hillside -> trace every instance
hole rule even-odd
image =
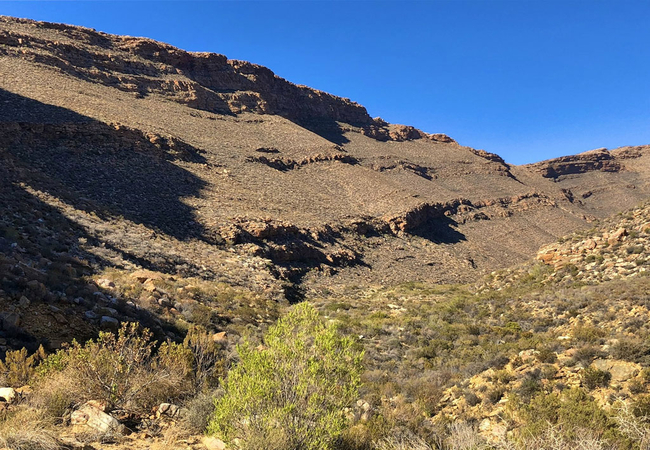
[[[302,312],[328,349],[343,347],[350,367],[321,367],[322,372],[353,379],[355,400],[333,412],[337,450],[545,449],[533,440],[552,434],[564,444],[552,448],[646,449],[650,436],[643,417],[649,415],[647,270],[650,217],[650,145],[594,150],[523,166],[510,165],[496,154],[463,146],[443,133],[429,134],[409,126],[386,123],[355,102],[284,80],[267,68],[212,53],[191,53],[151,39],[111,35],[80,27],[0,16],[0,289],[0,418],[0,447],[23,448],[5,436],[36,436],[43,441],[33,448],[221,448],[201,440],[206,427],[218,431],[213,402],[224,397],[225,381],[249,356],[272,357],[272,343],[294,345],[285,357],[323,342],[304,330],[295,315]],[[246,437],[231,439],[229,448],[288,449],[291,432],[266,447],[246,447]],[[287,320],[304,340],[276,338]],[[97,409],[111,430],[88,432]],[[261,414],[252,413],[239,424],[245,431]],[[645,432],[643,439],[620,424],[621,419]],[[305,420],[311,430],[322,416],[316,415]],[[135,321],[151,332],[130,328]],[[560,408],[567,421],[551,414]],[[282,390],[265,384],[265,393]],[[292,360],[279,369],[293,369]]]
[[[42,202],[53,203],[76,223],[95,221],[85,228],[102,242],[101,255],[115,265],[146,266],[172,273],[187,269],[194,275],[214,277],[231,270],[239,282],[255,290],[279,289],[269,278],[298,283],[300,289],[345,285],[351,277],[364,284],[413,280],[472,281],[483,271],[527,259],[539,246],[592,221],[634,205],[647,195],[648,147],[592,152],[529,166],[511,166],[494,154],[461,146],[450,138],[372,119],[360,104],[282,80],[264,67],[214,54],[191,53],[147,39],[107,35],[84,28],[3,17],[0,23],[0,80],[5,107],[2,111],[2,157],[11,177]]]

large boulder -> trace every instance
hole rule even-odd
[[[17,395],[16,391],[13,388],[9,387],[2,387],[4,388],[0,388],[0,399],[2,399],[7,403],[11,403],[16,399]]]
[[[115,418],[104,412],[104,407],[100,402],[94,401],[89,401],[81,406],[78,410],[74,411],[71,416],[71,423],[78,431],[88,431],[102,433],[115,433],[122,434],[124,431],[124,426]]]
[[[610,372],[612,376],[612,381],[620,382],[629,380],[637,375],[641,371],[641,366],[636,363],[619,360],[596,359],[592,364],[596,369]]]

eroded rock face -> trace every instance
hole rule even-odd
[[[60,40],[41,39],[34,33],[22,33],[18,31],[0,31],[0,54],[18,57],[50,66],[71,75],[107,85],[141,96],[157,94],[197,109],[223,113],[252,112],[262,114],[276,114],[295,120],[322,119],[362,125],[374,123],[365,108],[355,102],[304,86],[299,86],[277,76],[268,68],[247,62],[228,59],[222,54],[188,52],[150,39],[110,35],[85,28],[3,17],[0,22],[19,24],[34,29],[48,29],[57,33]]]
[[[589,171],[616,172],[624,170],[624,166],[617,159],[613,153],[604,148],[600,148],[575,155],[567,156],[549,160],[527,166],[547,178],[556,178],[565,175],[578,174],[585,173]]]

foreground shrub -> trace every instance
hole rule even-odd
[[[39,367],[40,378],[35,395],[35,401],[41,400],[46,408],[60,413],[73,398],[77,404],[91,399],[105,402],[109,409],[120,409],[135,413],[146,413],[163,401],[173,401],[193,392],[193,356],[191,350],[181,344],[163,343],[155,354],[151,331],[140,329],[137,323],[123,324],[117,335],[103,331],[95,341],[91,340],[84,345],[75,342],[69,347],[49,356]],[[64,389],[51,389],[52,379],[65,380]]]
[[[264,337],[264,345],[256,348],[248,341],[238,348],[241,360],[230,372],[223,386],[225,394],[215,402],[216,407],[208,428],[208,434],[217,434],[228,442],[238,437],[242,449],[324,450],[333,448],[336,439],[343,431],[347,423],[345,409],[356,399],[360,380],[362,353],[351,338],[340,335],[335,325],[326,325],[313,306],[304,303],[297,306],[268,330]]]
[[[605,441],[592,431],[579,428],[573,428],[567,429],[566,427],[549,425],[538,436],[531,436],[518,443],[505,443],[500,448],[518,450],[614,450],[616,447]]]

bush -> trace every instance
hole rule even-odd
[[[215,402],[215,410],[208,427],[208,434],[217,434],[228,442],[238,437],[242,449],[289,449],[322,450],[333,448],[336,439],[343,431],[347,423],[345,411],[357,397],[363,352],[358,349],[352,338],[340,336],[336,326],[324,324],[313,306],[304,303],[297,306],[268,330],[264,337],[264,345],[255,349],[249,341],[238,347],[241,360],[229,373],[223,385],[224,395]]]
[[[550,348],[546,347],[541,347],[536,355],[535,355],[537,360],[542,363],[547,363],[552,364],[557,361],[557,353]]]
[[[48,386],[47,381],[55,377],[66,380],[68,387],[65,397],[56,397],[48,399],[46,394],[42,395],[46,405],[55,409],[62,407],[67,398],[74,397],[77,402],[92,400],[105,401],[109,409],[119,408],[134,413],[146,413],[163,401],[173,401],[193,392],[193,356],[191,351],[182,345],[164,342],[155,354],[153,350],[155,343],[149,330],[140,328],[137,323],[124,323],[117,334],[102,332],[96,341],[90,340],[83,346],[75,341],[68,347],[48,357],[38,368],[41,380],[37,384],[37,391],[43,392],[42,386]]]
[[[29,383],[31,377],[34,375],[36,363],[46,355],[41,345],[35,354],[28,356],[26,348],[15,351],[7,351],[4,363],[0,359],[0,385],[10,386],[15,388],[23,386]]]
[[[183,343],[184,347],[190,349],[194,357],[195,381],[197,391],[201,391],[206,389],[215,387],[219,378],[225,374],[225,365],[223,356],[221,350],[213,340],[212,335],[200,326],[193,326],[189,330]]]
[[[587,394],[584,390],[575,388],[566,390],[561,393],[548,393],[541,392],[536,395],[528,405],[518,404],[518,415],[523,421],[524,426],[517,433],[522,437],[535,438],[541,436],[547,431],[549,426],[560,426],[564,432],[564,438],[571,440],[576,438],[575,431],[580,430],[593,432],[608,439],[620,439],[615,430],[615,425],[606,412],[601,409],[593,398]]]
[[[582,374],[582,386],[586,387],[587,389],[592,390],[598,387],[604,387],[608,386],[611,379],[611,373],[607,371],[604,371],[590,367],[585,369]]]
[[[59,450],[64,448],[58,440],[52,426],[39,412],[32,409],[20,409],[4,420],[0,421],[0,448],[11,450]]]

